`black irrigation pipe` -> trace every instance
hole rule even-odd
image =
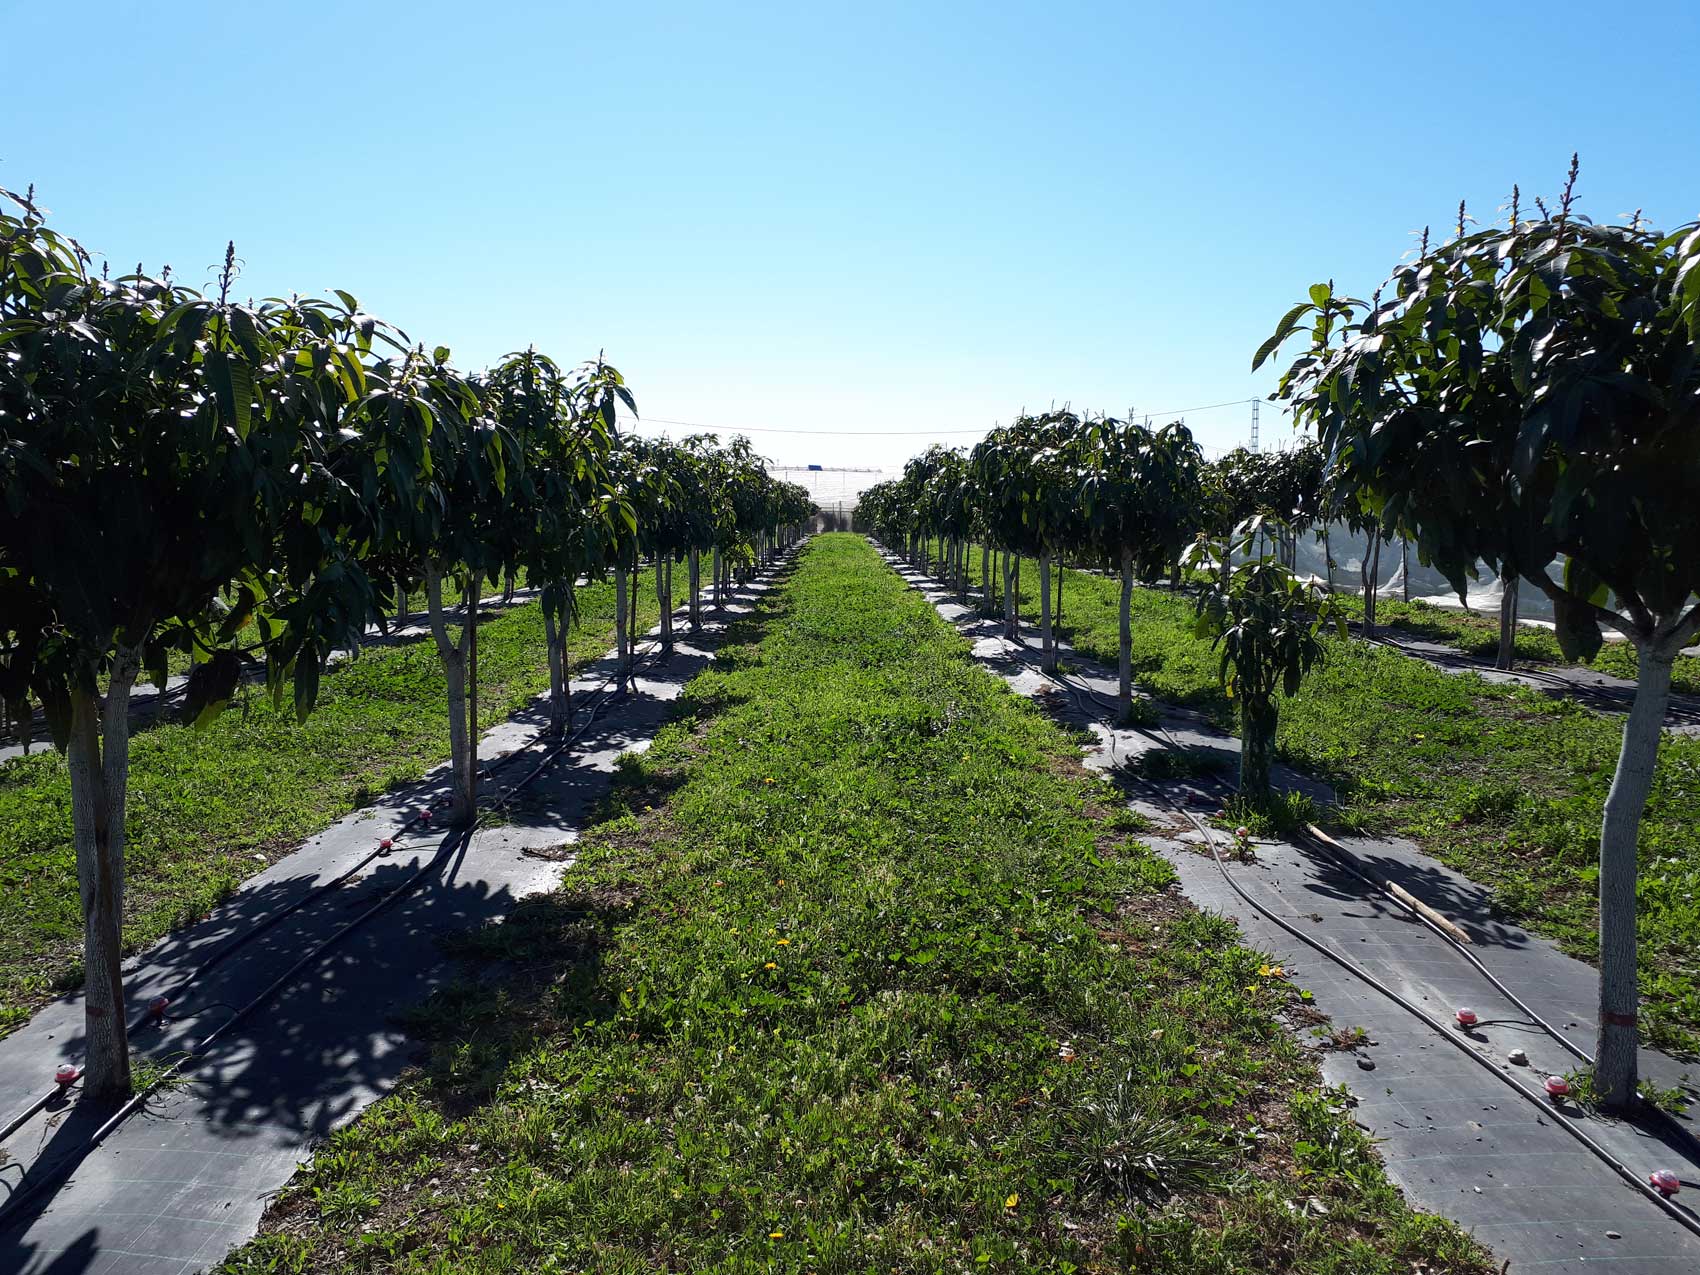
[[[1459,1037],[1457,1033],[1351,960],[1304,932],[1247,893],[1229,873],[1211,829],[1183,805],[1164,797],[1165,802],[1189,821],[1202,836],[1223,879],[1244,902],[1275,925],[1407,1011],[1544,1114],[1550,1107],[1550,1099],[1532,1092]],[[1700,1237],[1700,1216],[1676,1203],[1642,1179],[1608,1149],[1568,1119],[1555,1122],[1642,1195],[1692,1233]],[[1080,701],[1082,694],[1102,707],[1115,708],[1087,687],[1077,687],[1058,674],[1046,671],[1030,660],[1017,657],[1019,661]],[[1163,727],[1157,727],[1171,747],[1181,747]]]
[[[436,854],[401,883],[386,890],[373,905],[315,946],[130,1098],[75,1151],[64,1156],[37,1176],[19,1181],[0,1210],[0,1229],[29,1200],[79,1163],[165,1083],[200,1060],[217,1040],[247,1017],[353,931],[401,899],[444,865],[453,854],[467,848],[476,830],[476,825],[455,833]],[[622,671],[618,670],[595,692],[582,723],[568,735],[552,743],[531,770],[501,792],[504,799],[533,782],[552,765],[595,723],[599,714],[611,701],[625,698],[630,692],[616,689],[623,675],[634,682],[637,670],[663,648],[658,637]],[[264,932],[335,889],[394,846],[392,836],[346,871],[249,929],[196,968],[172,990],[179,995],[203,975]],[[70,1086],[55,1085],[0,1130],[2,1143]],[[483,767],[485,775],[493,774],[548,734],[541,730],[525,745]],[[397,834],[429,819],[429,809],[415,814],[396,829]],[[151,1008],[136,1019],[135,1030],[158,1016]],[[784,555],[777,555],[767,566],[777,565]],[[674,608],[676,614],[687,610],[688,605]]]

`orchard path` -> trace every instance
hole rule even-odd
[[[1337,1028],[1363,1027],[1369,1044],[1319,1055],[1325,1080],[1346,1086],[1356,1121],[1378,1139],[1387,1170],[1414,1205],[1449,1217],[1476,1235],[1515,1272],[1608,1269],[1620,1275],[1690,1275],[1700,1269],[1700,1240],[1626,1183],[1559,1126],[1574,1121],[1640,1176],[1659,1166],[1674,1169],[1689,1186],[1678,1200],[1700,1195],[1700,1165],[1672,1144],[1632,1125],[1553,1106],[1539,1092],[1541,1076],[1573,1070],[1576,1060],[1529,1024],[1449,947],[1313,848],[1291,842],[1259,841],[1254,862],[1227,868],[1253,898],[1437,1017],[1449,1020],[1456,1006],[1471,1005],[1483,1019],[1480,1029],[1450,1042],[1353,975],[1290,936],[1240,900],[1175,805],[1187,805],[1202,819],[1219,809],[1225,790],[1214,779],[1181,779],[1155,784],[1134,777],[1127,764],[1144,752],[1171,746],[1218,750],[1226,763],[1237,759],[1238,741],[1194,713],[1159,704],[1162,731],[1111,727],[1110,713],[1089,698],[1060,695],[1038,671],[1038,634],[1025,626],[1017,642],[1003,638],[1001,620],[987,620],[893,556],[889,563],[970,640],[975,658],[1002,676],[1017,693],[1043,697],[1052,714],[1097,736],[1085,762],[1126,784],[1131,804],[1161,829],[1146,839],[1176,866],[1182,891],[1199,907],[1234,918],[1251,946],[1271,954]],[[1373,875],[1402,885],[1469,931],[1479,958],[1550,1023],[1590,1048],[1597,973],[1547,941],[1494,917],[1488,892],[1399,839],[1347,838],[1342,843]],[[1114,702],[1116,675],[1059,643],[1072,682]],[[1654,1051],[1642,1051],[1643,1074],[1663,1085],[1693,1088],[1686,1065]],[[1321,785],[1277,766],[1277,783],[1327,801],[1331,794]],[[1529,1102],[1457,1046],[1473,1050],[1538,1101]],[[1526,1049],[1531,1065],[1515,1068],[1505,1058],[1512,1047]]]

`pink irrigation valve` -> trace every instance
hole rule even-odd
[[[1555,1100],[1567,1097],[1571,1094],[1571,1086],[1565,1078],[1558,1076],[1548,1076],[1544,1083],[1545,1090],[1549,1096]]]
[[[80,1069],[74,1064],[66,1062],[59,1065],[54,1074],[55,1083],[64,1088],[78,1080],[81,1074]]]
[[[387,853],[391,851],[394,846],[393,839],[389,838],[384,838],[379,841],[378,846],[380,852]]]
[[[150,1016],[155,1019],[162,1018],[172,1002],[163,994],[152,999],[148,1004],[148,1011]]]
[[[1648,1183],[1664,1197],[1668,1198],[1677,1194],[1681,1188],[1681,1183],[1676,1174],[1670,1170],[1661,1169],[1650,1172],[1648,1176]]]
[[[1458,1007],[1455,1012],[1455,1017],[1458,1025],[1462,1028],[1471,1028],[1477,1026],[1479,1019],[1475,1009],[1468,1007]]]

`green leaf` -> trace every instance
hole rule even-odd
[[[314,708],[320,679],[320,664],[315,645],[309,641],[303,648],[296,660],[294,690],[294,704],[298,722],[305,722]]]

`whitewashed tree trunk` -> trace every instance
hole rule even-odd
[[[571,725],[570,685],[565,653],[568,608],[564,603],[559,606],[559,614],[554,606],[544,605],[543,610],[550,683],[550,725],[552,735],[561,736]]]
[[[661,554],[657,559],[655,575],[662,649],[664,653],[671,653],[673,649],[672,609],[671,604],[671,557]]]
[[[695,634],[700,632],[702,621],[700,589],[700,551],[693,547],[688,554],[689,620],[690,631]]]
[[[617,665],[617,688],[623,692],[628,689],[630,652],[629,648],[627,607],[628,582],[626,569],[622,566],[615,571],[616,599],[616,643]]]
[[[1007,548],[1003,553],[1003,637],[1008,638],[1015,638],[1015,590],[1009,586],[1012,573],[1010,566],[1010,552]]]
[[[468,716],[467,675],[475,616],[469,607],[458,641],[450,640],[442,604],[442,572],[440,564],[431,563],[426,568],[427,604],[431,629],[444,670],[447,687],[452,779],[451,805],[447,817],[449,823],[459,825],[471,822],[476,810],[478,787],[477,742],[472,733]],[[474,572],[468,592],[468,597],[475,597],[481,588],[482,578]]]
[[[1603,812],[1598,886],[1600,970],[1599,1018],[1594,1081],[1602,1105],[1622,1111],[1635,1104],[1638,1079],[1637,1038],[1638,980],[1636,913],[1636,886],[1638,870],[1638,827],[1653,780],[1670,692],[1672,663],[1679,644],[1670,639],[1660,646],[1642,645],[1639,650],[1639,681],[1625,726],[1621,753]]]
[[[1055,671],[1057,664],[1052,628],[1051,583],[1052,564],[1050,555],[1042,553],[1038,557],[1042,651],[1042,668],[1047,673]]]
[[[1508,574],[1502,577],[1502,592],[1499,621],[1499,640],[1495,664],[1496,669],[1509,670],[1513,666],[1515,651],[1515,636],[1519,599],[1519,584],[1516,575]]]
[[[1363,634],[1367,641],[1373,636],[1376,623],[1376,605],[1378,593],[1379,561],[1381,542],[1380,528],[1376,528],[1370,534],[1369,546],[1364,561],[1362,575],[1364,582],[1364,613]]]
[[[126,807],[129,754],[128,717],[130,695],[138,669],[137,651],[120,646],[111,671],[104,712],[92,689],[72,691],[72,723],[67,758],[71,791],[73,832],[80,896],[85,922],[84,968],[86,1045],[84,1096],[101,1102],[127,1097],[132,1089],[121,967]]]
[[[1121,558],[1121,586],[1119,616],[1119,670],[1118,707],[1121,718],[1125,721],[1131,713],[1132,678],[1131,661],[1131,604],[1133,588],[1133,567],[1131,550],[1123,548]]]

